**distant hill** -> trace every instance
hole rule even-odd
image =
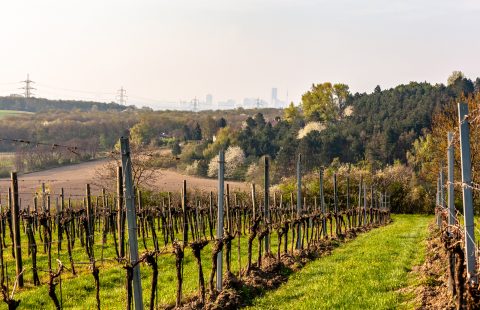
[[[113,102],[109,103],[89,101],[61,100],[53,100],[42,98],[29,98],[9,96],[10,97],[0,97],[0,110],[11,110],[33,112],[39,112],[51,110],[58,110],[69,111],[73,110],[88,111],[96,110],[101,111],[121,111],[130,108],[134,108],[134,106],[129,106],[127,107]]]

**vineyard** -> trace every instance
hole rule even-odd
[[[117,190],[111,193],[104,188],[87,184],[83,195],[68,193],[68,187],[57,193],[48,191],[48,184],[44,184],[40,190],[31,193],[31,200],[18,198],[29,193],[22,192],[22,179],[12,172],[11,179],[0,186],[8,192],[1,194],[0,246],[1,284],[3,300],[9,309],[41,307],[52,308],[141,309],[145,308],[234,309],[245,305],[254,297],[285,282],[291,273],[302,268],[307,262],[328,253],[339,244],[354,238],[361,233],[390,222],[388,195],[361,179],[337,180],[336,173],[331,180],[324,180],[323,169],[318,174],[320,187],[318,193],[307,193],[302,186],[302,157],[297,158],[297,192],[288,194],[270,190],[268,158],[265,158],[264,184],[261,190],[252,183],[251,192],[231,191],[224,179],[224,152],[219,152],[218,171],[218,192],[203,192],[189,188],[186,181],[179,185],[179,192],[144,193],[133,186],[131,161],[128,139],[122,139],[122,166],[117,168]],[[79,305],[72,302],[85,299],[87,294],[95,296],[95,303]],[[323,191],[326,182],[331,183],[332,191]]]
[[[444,167],[440,167],[437,181],[436,222],[439,230],[437,233],[445,250],[443,257],[439,255],[447,269],[448,278],[447,283],[449,296],[454,297],[456,309],[477,309],[480,305],[480,293],[478,283],[478,267],[479,249],[475,239],[476,232],[474,214],[474,193],[478,193],[480,186],[475,181],[475,171],[472,167],[472,153],[476,152],[476,144],[478,136],[478,126],[480,122],[480,109],[476,107],[469,111],[469,103],[458,103],[458,130],[448,131],[446,136],[447,144],[446,155],[447,169],[447,178],[445,178]],[[461,192],[462,206],[458,209],[455,204],[455,188]],[[459,167],[461,172],[461,180],[455,179],[455,172]],[[460,161],[460,167],[455,163]],[[459,154],[454,150],[459,149]],[[456,152],[459,157],[455,158]]]

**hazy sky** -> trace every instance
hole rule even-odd
[[[371,92],[378,83],[383,89],[411,81],[445,82],[452,70],[462,70],[470,79],[480,76],[480,41],[477,34],[480,27],[480,0],[430,0],[426,1],[356,0],[343,1],[221,0],[214,1],[104,0],[33,0],[29,1],[9,0],[0,3],[0,96],[20,91],[18,82],[28,73],[36,83],[36,94],[40,97],[114,100],[116,91],[123,85],[128,91],[129,103],[150,104],[164,100],[189,100],[196,96],[204,100],[206,93],[212,93],[215,101],[232,98],[257,97],[269,99],[272,86],[278,88],[280,98],[284,99],[288,89],[290,100],[297,102],[311,84],[326,81],[348,83],[352,91]]]

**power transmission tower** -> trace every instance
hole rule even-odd
[[[29,74],[27,74],[27,79],[23,81],[20,82],[26,84],[24,85],[26,86],[19,88],[24,90],[24,94],[25,98],[29,98],[33,96],[32,90],[36,90],[30,85],[35,82],[29,79]]]
[[[193,111],[196,112],[198,111],[198,103],[199,103],[197,98],[196,97],[192,100],[193,106]]]
[[[117,98],[118,100],[120,105],[126,105],[126,101],[127,97],[126,95],[126,91],[123,87],[123,85],[119,91],[118,89],[118,94]]]

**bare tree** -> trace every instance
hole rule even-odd
[[[140,188],[153,188],[156,181],[160,175],[160,168],[156,167],[152,164],[152,159],[153,155],[152,151],[144,147],[131,143],[130,146],[132,165],[132,177],[135,187]],[[104,165],[96,169],[95,172],[94,184],[103,187],[114,190],[116,182],[116,175],[117,167],[121,165],[121,155],[118,149],[109,153],[108,159]]]

